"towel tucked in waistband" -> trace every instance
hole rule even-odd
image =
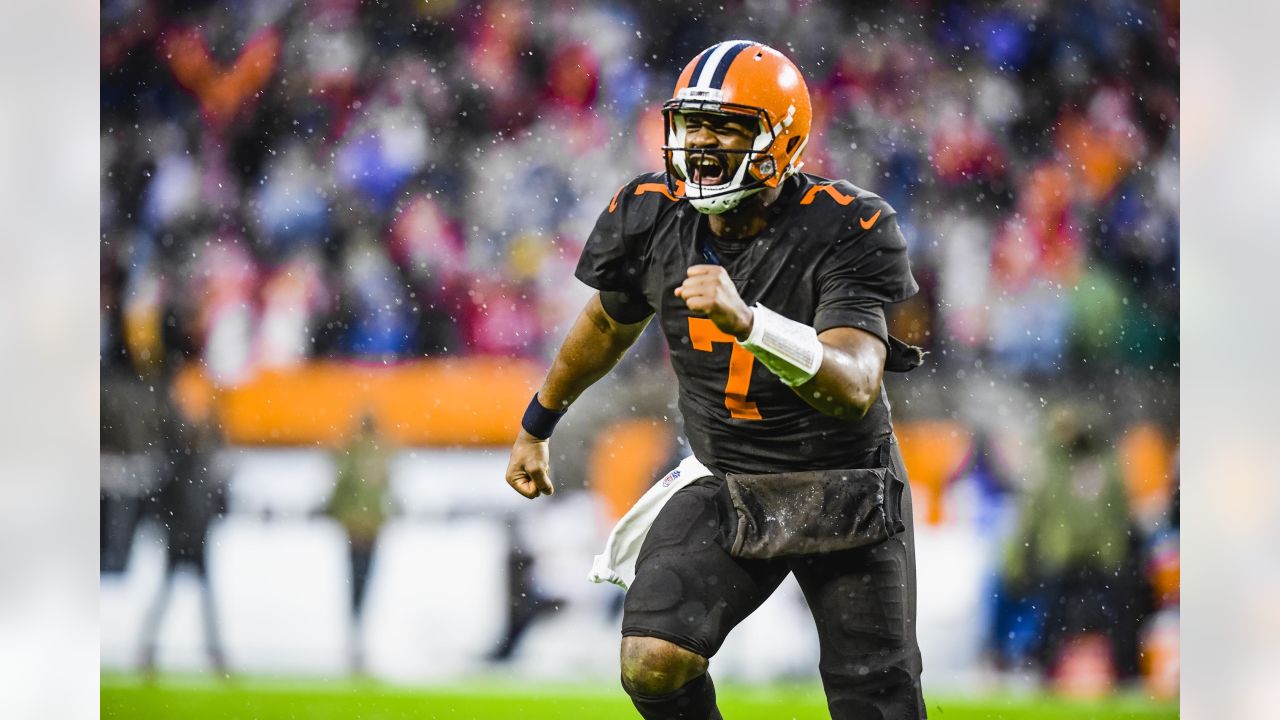
[[[588,579],[594,583],[609,582],[626,589],[634,581],[636,560],[649,530],[661,509],[676,492],[695,480],[713,475],[711,471],[691,455],[649,489],[616,524],[608,537],[603,553],[595,556]]]

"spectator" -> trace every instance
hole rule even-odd
[[[1129,579],[1134,538],[1126,493],[1112,449],[1105,441],[1104,417],[1095,409],[1072,403],[1051,409],[1045,450],[1044,477],[1028,492],[1019,527],[1007,551],[1005,584],[1033,595],[1044,617],[1037,658],[1042,669],[1053,669],[1069,641],[1086,633],[1106,634],[1111,641],[1111,666],[1136,671],[1136,614],[1140,614]]]
[[[389,515],[389,467],[390,451],[383,436],[379,433],[375,416],[367,412],[361,417],[357,431],[337,456],[337,481],[326,512],[340,523],[348,535],[351,576],[351,603],[354,627],[359,629],[370,570],[379,531]],[[353,665],[357,670],[362,668],[363,660],[359,641],[352,641]]]
[[[177,572],[184,568],[191,570],[199,582],[206,647],[214,669],[220,673],[226,668],[215,604],[207,566],[206,538],[212,522],[226,511],[227,471],[220,463],[217,454],[223,442],[215,406],[210,406],[204,416],[197,416],[189,410],[175,410],[178,421],[171,424],[165,437],[167,449],[161,471],[161,485],[153,497],[153,509],[166,533],[166,563],[161,587],[144,619],[142,638],[144,671],[153,672],[156,666],[158,634]]]

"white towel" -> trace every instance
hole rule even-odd
[[[636,560],[644,540],[659,512],[669,499],[679,490],[695,480],[713,475],[710,471],[691,454],[646,492],[618,522],[610,533],[603,553],[595,556],[588,579],[594,583],[609,582],[626,589],[634,581]]]

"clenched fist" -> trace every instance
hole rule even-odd
[[[691,266],[688,270],[686,279],[675,291],[675,295],[685,301],[686,305],[692,313],[710,318],[718,329],[741,340],[746,339],[752,327],[753,313],[741,298],[726,270],[720,265],[702,264]]]
[[[506,474],[506,480],[511,487],[525,497],[533,499],[543,494],[550,495],[555,491],[548,472],[549,462],[548,440],[540,440],[521,429],[513,446]]]

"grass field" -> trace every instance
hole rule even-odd
[[[370,682],[298,682],[162,678],[147,682],[134,677],[106,675],[101,679],[101,717],[105,719],[224,720],[443,720],[518,718],[526,720],[593,720],[637,718],[622,690],[605,687],[472,685],[444,688],[401,688]],[[1179,717],[1176,703],[1158,703],[1130,695],[1099,702],[1076,702],[1041,696],[975,698],[928,698],[928,708],[931,720],[1161,720]],[[721,710],[729,720],[816,720],[829,718],[820,690],[817,686],[729,687],[719,688]]]

